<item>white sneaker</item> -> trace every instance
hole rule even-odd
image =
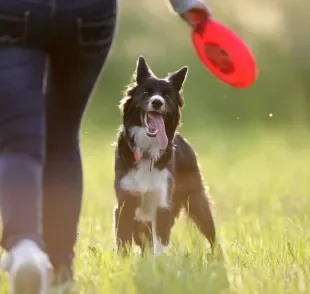
[[[48,293],[53,273],[52,266],[47,255],[42,251],[34,241],[28,240],[22,240],[9,251],[2,261],[1,268],[9,273],[10,280],[11,294],[46,294]]]

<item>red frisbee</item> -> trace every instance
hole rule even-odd
[[[235,88],[246,88],[251,86],[255,81],[257,77],[257,69],[255,60],[249,49],[241,39],[231,30],[219,22],[210,19],[197,27],[192,34],[192,40],[197,53],[203,63],[217,78]]]

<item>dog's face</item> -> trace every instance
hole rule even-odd
[[[133,84],[129,86],[126,92],[126,96],[121,102],[121,108],[123,115],[123,125],[128,130],[135,126],[143,128],[146,136],[151,137],[156,137],[161,147],[167,146],[168,141],[172,139],[181,118],[180,110],[183,104],[183,98],[181,93],[183,84],[185,80],[187,72],[187,67],[184,67],[164,79],[159,79],[154,75],[142,56],[138,60]]]

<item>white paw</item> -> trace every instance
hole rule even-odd
[[[156,239],[154,243],[154,254],[156,257],[167,253],[168,249],[168,246],[162,244]]]

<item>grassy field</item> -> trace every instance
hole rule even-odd
[[[271,293],[310,293],[310,247],[309,212],[310,170],[308,165],[310,152],[303,134],[274,132],[246,131],[231,131],[229,133],[219,130],[213,133],[204,132],[188,135],[196,149],[214,201],[213,209],[216,219],[219,237],[225,252],[225,264],[208,263],[207,256],[209,249],[206,242],[186,218],[181,219],[174,228],[169,254],[155,260],[152,255],[142,258],[135,251],[128,259],[124,259],[113,253],[112,209],[115,202],[112,186],[113,148],[108,144],[114,140],[114,134],[94,140],[85,133],[83,146],[86,184],[83,214],[81,221],[76,263],[77,293],[86,294],[108,293],[112,294],[157,293],[166,294],[199,293]],[[8,293],[5,278],[0,275],[0,294]]]

